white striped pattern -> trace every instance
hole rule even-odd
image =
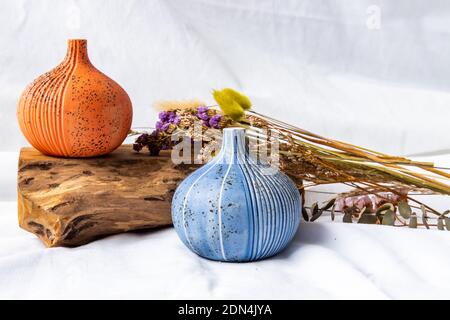
[[[246,152],[244,131],[225,129],[224,136],[224,144],[218,156],[204,167],[204,171],[199,175],[187,189],[183,199],[181,214],[184,236],[189,247],[196,253],[213,259],[225,261],[252,261],[272,256],[285,248],[296,232],[300,219],[301,201],[299,193],[294,183],[282,173],[278,172],[273,175],[264,175],[262,166],[257,164]],[[191,226],[197,231],[193,231],[186,225],[186,218],[187,210],[203,210],[202,202],[189,202],[190,194],[194,189],[198,192],[207,185],[202,185],[202,179],[209,174],[214,174],[216,179],[220,179],[220,187],[217,198],[213,201],[217,216],[216,222],[205,220],[204,230],[210,229],[218,231],[218,237],[214,238],[208,234],[198,233],[198,223],[203,220],[197,220],[197,227]],[[227,212],[227,203],[235,203],[237,198],[231,192],[237,191],[227,191],[226,184],[230,178],[230,171],[233,170],[233,180],[242,176],[242,182],[244,189],[240,195],[241,202],[243,193],[245,197],[245,203],[239,203],[241,210]],[[233,233],[228,233],[224,240],[225,229],[229,232],[229,228],[240,231],[236,234],[239,238],[235,238]],[[247,216],[238,218],[239,223],[233,222],[233,215],[240,214]],[[239,243],[235,239],[242,239],[243,234],[248,239],[248,243]],[[225,228],[224,214],[227,214],[227,228]],[[217,165],[222,166],[220,170],[213,172]],[[188,233],[197,232],[194,237]],[[192,243],[191,238],[196,239],[196,243]],[[190,212],[190,214],[196,214],[200,212]],[[240,224],[243,220],[245,225]],[[209,206],[205,204],[205,209]]]

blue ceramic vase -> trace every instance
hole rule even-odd
[[[194,172],[181,183],[175,192],[172,203],[172,215],[174,226],[179,236],[186,246],[199,255],[212,260],[242,262],[258,260],[275,255],[286,247],[297,231],[300,220],[301,200],[298,189],[290,179],[279,170],[270,175],[266,174],[267,164],[258,163],[249,155],[245,137],[245,130],[240,128],[228,128],[223,130],[223,142],[220,152],[213,160]]]

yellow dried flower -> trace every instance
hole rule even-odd
[[[233,89],[229,88],[226,88],[222,90],[222,93],[227,95],[229,96],[241,106],[244,110],[250,110],[252,105],[250,99],[245,95]]]
[[[244,115],[244,110],[250,109],[251,105],[249,98],[234,90],[229,88],[226,88],[222,90],[213,90],[213,96],[216,101],[220,107],[223,114],[228,116],[237,121],[241,119]]]

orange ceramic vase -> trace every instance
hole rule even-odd
[[[127,93],[115,82],[94,67],[87,56],[87,40],[69,40],[67,54],[63,62],[55,68],[36,79],[23,92],[18,105],[17,115],[21,130],[31,145],[43,153],[49,155],[65,157],[88,157],[97,156],[109,153],[121,145],[130,129],[132,118],[132,105]]]

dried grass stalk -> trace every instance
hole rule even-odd
[[[320,184],[343,183],[353,187],[352,195],[381,194],[388,192],[399,195],[424,206],[427,211],[439,214],[437,211],[406,195],[414,191],[420,194],[439,194],[450,195],[450,176],[449,172],[435,168],[433,163],[415,161],[402,157],[394,156],[324,137],[251,110],[247,110],[244,117],[236,120],[224,115],[218,125],[218,129],[225,127],[236,126],[245,127],[250,138],[257,139],[265,142],[270,141],[271,136],[261,136],[261,128],[269,135],[273,132],[278,133],[280,168],[292,178],[301,191],[307,186]],[[200,100],[189,100],[187,101],[173,101],[157,103],[157,110],[175,112],[180,119],[177,129],[183,130],[189,135],[193,135],[194,121],[198,121],[198,107],[206,108]],[[161,131],[157,132],[157,139],[165,139],[175,129],[172,124],[167,132]],[[208,112],[211,116],[221,114],[218,107],[208,107]],[[203,145],[203,152],[212,146],[209,144],[210,136]],[[198,140],[207,137],[197,136],[191,138]],[[143,148],[139,145],[138,150]]]

